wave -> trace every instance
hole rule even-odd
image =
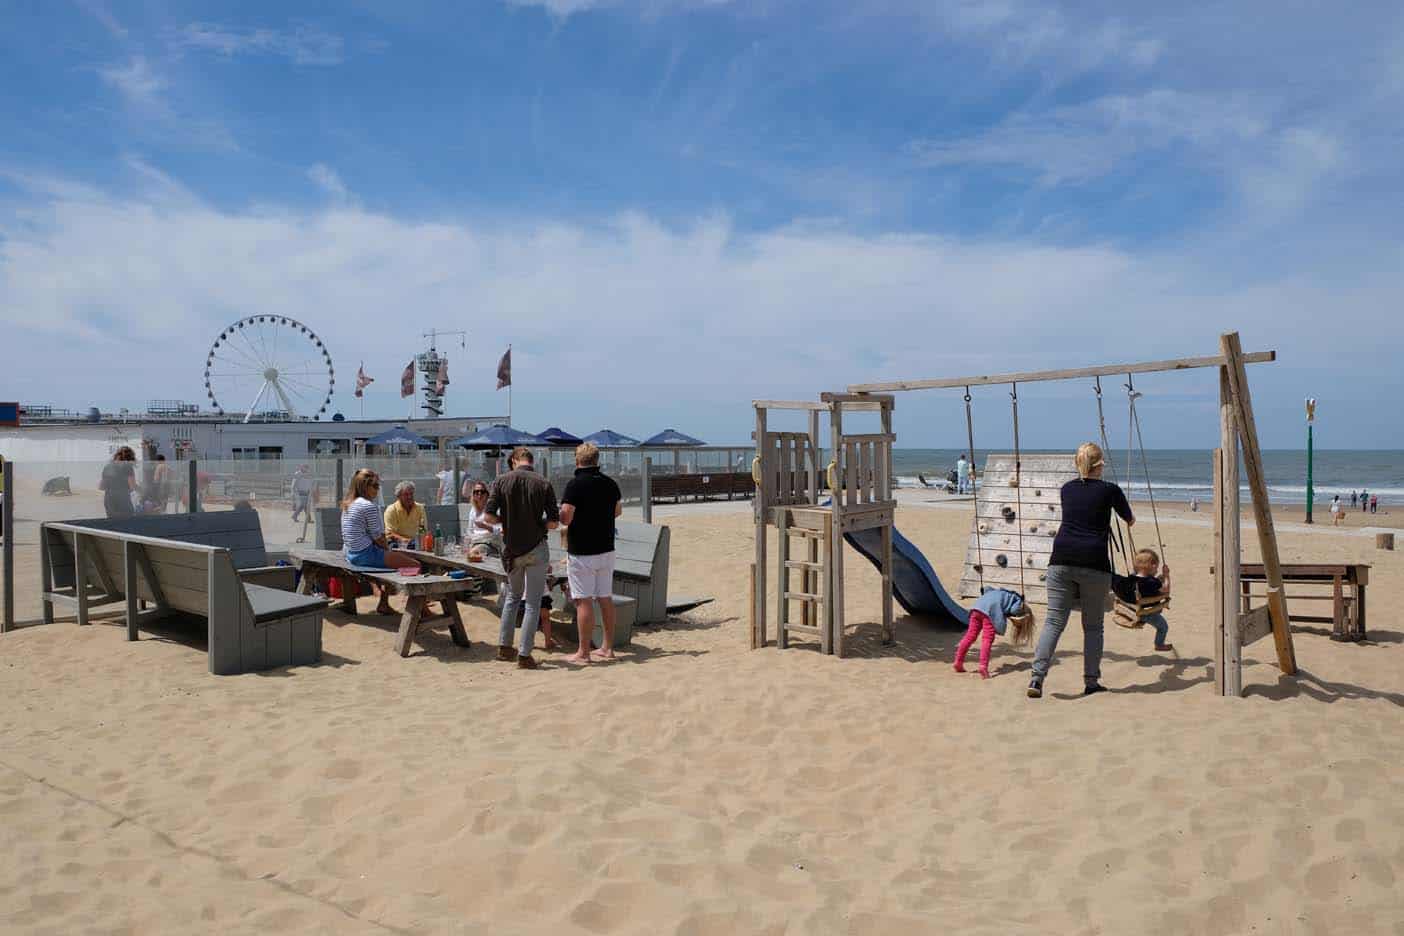
[[[1155,496],[1170,500],[1188,500],[1192,497],[1206,499],[1212,496],[1212,483],[1208,480],[1198,483],[1178,481],[1158,481],[1152,479],[1151,487]],[[1268,482],[1269,498],[1285,500],[1305,498],[1306,488],[1305,484],[1284,484]],[[1330,484],[1313,486],[1315,497],[1319,501],[1338,495],[1347,500],[1353,491],[1358,493],[1362,488]],[[1404,499],[1404,487],[1367,487],[1368,493],[1384,498]],[[1134,497],[1143,498],[1150,494],[1144,480],[1122,483],[1123,488]],[[898,488],[922,488],[921,483],[915,475],[898,475],[895,480]],[[937,488],[945,483],[943,477],[934,473],[926,477],[932,488]],[[1246,483],[1240,485],[1241,494],[1247,495],[1249,488]]]

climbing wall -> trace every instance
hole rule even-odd
[[[1020,461],[1021,471],[1017,485],[1014,454],[992,454],[987,457],[978,488],[976,510],[959,588],[961,597],[978,597],[983,587],[1001,587],[1023,592],[1031,603],[1046,604],[1045,576],[1054,536],[1061,522],[1060,490],[1063,484],[1077,477],[1073,456],[1069,454],[1024,454]]]

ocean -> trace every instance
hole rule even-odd
[[[1317,450],[1314,454],[1314,489],[1317,503],[1327,503],[1335,493],[1347,501],[1351,491],[1365,489],[1380,496],[1381,502],[1404,503],[1404,450]],[[1206,500],[1212,496],[1211,451],[1158,449],[1146,451],[1146,463],[1157,500],[1173,501]],[[1270,498],[1277,503],[1304,503],[1306,487],[1306,455],[1304,450],[1266,450],[1262,453]],[[957,449],[895,448],[893,456],[894,470],[899,487],[919,486],[918,473],[937,484],[953,468],[960,453]],[[1112,453],[1111,468],[1104,477],[1118,480],[1133,498],[1146,498],[1147,491],[1139,452],[1135,454],[1134,481],[1127,483],[1125,449]],[[983,467],[986,453],[977,451],[976,466]],[[1026,450],[1025,454],[1039,454],[1034,450]]]

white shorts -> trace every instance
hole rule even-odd
[[[612,581],[615,563],[615,551],[601,554],[584,556],[568,555],[567,562],[567,575],[571,599],[598,598],[607,598],[612,596]]]

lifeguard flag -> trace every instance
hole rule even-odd
[[[373,382],[374,378],[365,375],[362,362],[358,369],[354,394],[355,398],[362,398],[364,388]]]
[[[498,390],[511,385],[511,348],[509,347],[500,360],[497,370],[497,384],[496,388]]]
[[[414,363],[412,360],[406,367],[402,373],[401,382],[401,394],[402,398],[413,397],[415,390]]]
[[[443,395],[445,389],[450,382],[447,373],[448,366],[446,359],[440,362],[436,377],[435,388],[435,394],[441,396]]]

